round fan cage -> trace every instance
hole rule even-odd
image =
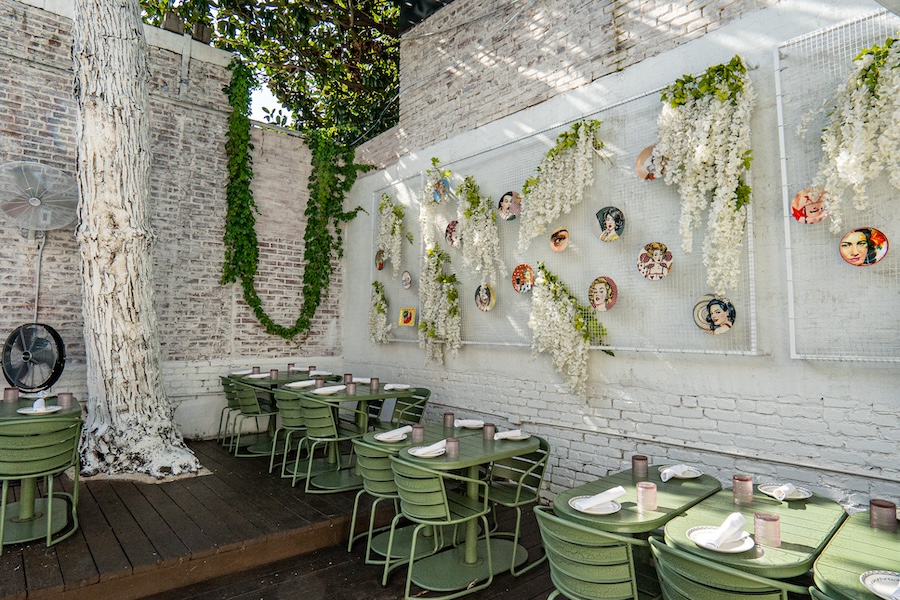
[[[65,347],[61,338],[53,328],[47,325],[34,323],[22,325],[13,331],[7,339],[2,352],[2,367],[4,375],[9,383],[23,391],[34,392],[49,388],[59,379],[65,364]]]
[[[76,179],[55,167],[33,162],[10,162],[0,166],[0,208],[7,218],[25,230],[32,231],[44,231],[65,227],[76,219],[78,194]]]

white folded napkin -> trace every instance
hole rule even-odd
[[[660,473],[660,477],[663,482],[666,482],[672,478],[683,474],[687,471],[692,470],[690,466],[682,464],[678,464],[666,468]]]
[[[34,411],[42,411],[46,410],[46,407],[44,398],[39,398],[34,402],[32,407]]]
[[[332,375],[332,372],[321,370],[313,370],[309,372],[309,375],[313,377],[316,376],[325,376]]]
[[[302,380],[301,381],[297,381],[286,384],[284,387],[289,388],[300,388],[311,387],[315,385],[315,380]]]
[[[355,383],[360,383],[367,384],[367,385],[371,383],[371,378],[365,377],[353,377],[352,380]]]
[[[746,520],[742,514],[738,512],[734,512],[729,515],[710,538],[707,543],[715,548],[718,548],[723,545],[728,543],[737,541],[746,535],[742,529],[746,524]]]
[[[415,455],[426,455],[434,453],[446,447],[446,438],[428,446],[415,448],[409,451]]]
[[[900,584],[899,582],[897,586],[891,594],[890,597],[891,600],[900,600]]]
[[[235,376],[243,375],[247,375],[252,373],[252,369],[247,368],[249,369],[245,369],[232,372],[231,375],[237,375]]]
[[[626,490],[621,486],[615,487],[590,497],[579,499],[573,503],[574,508],[583,511],[588,510],[596,506],[614,501],[617,498],[626,494]]]
[[[522,433],[520,429],[511,430],[502,432],[497,432],[494,436],[494,440],[499,440],[508,438],[512,438],[521,437]]]
[[[408,389],[410,386],[407,384],[388,384],[384,385],[384,390],[399,390]]]
[[[778,500],[782,501],[788,496],[792,494],[796,489],[796,488],[793,484],[787,483],[776,488],[772,491],[772,495]]]
[[[455,419],[454,424],[455,427],[480,427],[484,425],[484,421],[475,419]]]
[[[412,426],[409,425],[381,433],[376,435],[375,437],[380,440],[397,440],[401,439],[407,433],[412,431]]]

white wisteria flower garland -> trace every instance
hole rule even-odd
[[[466,200],[458,204],[458,222],[457,229],[465,267],[477,276],[481,276],[481,283],[496,284],[498,272],[505,267],[501,256],[499,234],[491,197],[481,197],[479,187],[472,176],[467,176],[460,190],[460,196]]]
[[[548,225],[562,214],[567,213],[584,199],[585,188],[593,181],[593,155],[604,147],[604,143],[596,138],[601,122],[593,120],[574,123],[571,128],[558,136],[556,144],[550,150],[537,168],[537,174],[527,179],[523,188],[522,197],[521,222],[517,250],[519,255],[524,254],[533,239],[545,233]]]
[[[883,45],[863,50],[854,60],[854,65],[846,80],[837,90],[835,107],[822,136],[823,157],[815,184],[828,192],[826,204],[833,234],[841,232],[843,202],[849,189],[854,196],[856,210],[864,210],[868,205],[868,185],[884,170],[888,172],[891,185],[900,191],[900,67],[900,45],[892,38],[887,38]]]
[[[588,375],[587,364],[591,344],[601,344],[606,331],[602,324],[597,320],[592,309],[581,305],[561,281],[539,263],[532,294],[532,307],[528,325],[533,332],[532,355],[549,351],[555,369],[565,376],[570,389],[578,396],[585,392]]]
[[[403,222],[405,212],[403,206],[397,203],[387,194],[382,194],[381,201],[378,206],[379,214],[378,232],[376,238],[376,251],[382,251],[385,260],[391,262],[394,277],[398,275],[401,264],[402,242],[404,237]],[[413,241],[412,232],[406,232],[406,238],[412,245]]]
[[[368,318],[368,323],[371,341],[374,343],[388,343],[393,324],[388,320],[387,311],[387,302],[383,284],[378,281],[374,281]]]
[[[426,351],[426,363],[431,362],[442,364],[445,349],[452,355],[456,354],[461,345],[461,315],[459,303],[458,281],[455,274],[444,273],[444,265],[450,263],[450,257],[436,244],[427,249],[419,285],[420,310],[419,335],[419,343]]]
[[[729,63],[713,66],[700,76],[684,76],[662,92],[663,107],[658,118],[659,138],[653,153],[656,164],[664,164],[665,183],[677,185],[681,201],[681,215],[679,225],[684,253],[693,250],[693,230],[702,226],[702,212],[708,208],[706,235],[703,244],[703,262],[707,272],[707,284],[720,296],[737,286],[740,273],[740,260],[751,189],[747,181],[751,162],[750,117],[755,98],[745,64],[740,56],[735,56]]]

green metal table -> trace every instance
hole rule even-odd
[[[758,492],[754,494],[752,505],[742,506],[734,505],[732,490],[728,489],[718,492],[686,511],[681,518],[670,520],[665,526],[665,540],[668,545],[701,556],[706,559],[757,575],[773,579],[786,579],[804,574],[812,568],[814,561],[843,522],[846,516],[841,506],[828,498],[814,494],[809,499],[782,502]],[[718,552],[699,547],[687,537],[686,531],[695,526],[719,526],[732,512],[740,512],[746,519],[745,531],[753,533],[754,512],[769,512],[779,515],[782,542],[779,548],[756,546],[748,551],[732,554]]]
[[[357,383],[356,394],[351,395],[341,392],[329,395],[312,394],[319,400],[333,404],[337,411],[342,403],[355,403],[357,410],[355,422],[360,431],[368,431],[368,403],[373,400],[380,400],[411,397],[413,393],[413,388],[400,390],[385,390],[383,385],[373,392],[370,385],[365,383]],[[332,490],[346,490],[357,489],[362,486],[362,479],[355,468],[349,469],[331,470],[315,475],[309,483],[318,488]],[[334,462],[337,458],[330,453],[329,462]]]
[[[900,571],[900,532],[893,533],[875,530],[869,525],[869,511],[852,514],[834,535],[815,562],[813,569],[816,586],[828,595],[840,600],[876,600],[878,596],[866,589],[860,580],[860,574],[872,570]]]
[[[647,478],[635,479],[630,469],[615,473],[558,494],[553,503],[554,512],[562,518],[604,531],[623,534],[636,534],[647,533],[664,526],[668,521],[721,489],[721,483],[715,478],[705,474],[693,479],[671,479],[667,482],[662,482],[658,467],[650,466]],[[626,494],[616,500],[623,507],[615,513],[607,515],[591,515],[576,510],[569,505],[569,500],[575,496],[594,495],[620,485],[626,490]],[[635,485],[638,481],[648,481],[657,484],[657,511],[637,511],[637,491]]]
[[[515,556],[517,567],[527,560],[528,554],[525,548],[506,539],[491,539],[490,550],[484,539],[479,540],[477,520],[472,520],[466,524],[465,540],[462,546],[450,548],[416,561],[412,581],[421,588],[436,591],[462,590],[476,582],[486,580],[491,574],[484,559],[488,549],[491,553],[494,574],[508,570]],[[433,458],[419,458],[409,454],[407,447],[397,454],[402,461],[436,470],[467,470],[467,477],[477,479],[480,466],[499,460],[533,452],[539,449],[539,441],[534,435],[524,440],[484,440],[482,435],[467,435],[460,437],[460,450],[458,458],[448,458],[446,454]],[[478,501],[478,487],[468,483],[467,494],[474,501]]]
[[[36,498],[37,478],[27,477],[20,480],[19,501],[8,505],[3,540],[4,544],[24,542],[44,538],[47,533],[46,511],[45,503],[49,500]],[[72,400],[71,406],[45,415],[21,415],[17,410],[32,407],[34,402],[33,398],[25,399],[21,398],[16,402],[0,401],[0,421],[27,420],[44,418],[45,416],[82,418],[82,407],[76,398]],[[67,524],[66,500],[53,498],[54,516],[51,533],[59,532]],[[46,396],[46,406],[55,405],[55,396]]]

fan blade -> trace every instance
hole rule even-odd
[[[42,344],[35,344],[35,347],[32,353],[30,362],[37,364],[41,364],[50,365],[54,364],[58,356],[55,348],[48,342],[41,340]]]
[[[22,383],[30,371],[30,365],[26,362],[22,361],[17,367],[10,368],[12,383],[18,387],[22,387]]]
[[[34,340],[37,334],[37,329],[33,326],[24,326],[19,329],[19,348],[23,351],[30,351],[34,343]]]

